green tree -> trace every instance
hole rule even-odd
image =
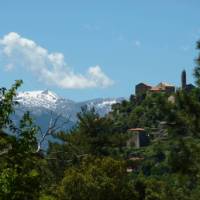
[[[45,186],[44,182],[46,173],[44,170],[45,163],[43,159],[41,154],[36,152],[37,143],[36,136],[38,129],[38,127],[34,125],[30,117],[29,113],[25,113],[22,119],[21,119],[19,127],[15,127],[10,117],[14,112],[15,107],[16,103],[14,100],[16,93],[17,88],[21,85],[22,81],[18,81],[8,90],[2,89],[0,104],[0,154],[1,152],[0,161],[0,196],[2,200],[33,200],[38,199],[41,189]],[[8,132],[9,134],[4,133]]]
[[[65,171],[65,175],[58,189],[58,199],[63,200],[104,200],[126,200],[137,199],[136,193],[134,191],[133,185],[130,180],[127,174],[126,170],[126,166],[124,162],[115,160],[111,158],[107,157],[101,159],[99,158],[94,159],[93,157],[89,157],[91,158],[84,159],[80,167],[81,168],[77,168],[71,167]]]
[[[194,74],[193,72],[197,86],[200,87],[200,53],[199,53],[196,59],[196,67],[194,69]],[[200,50],[200,41],[198,41],[196,46],[197,50]]]

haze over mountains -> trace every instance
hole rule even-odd
[[[44,129],[47,128],[49,121],[51,117],[56,118],[56,116],[61,115],[60,120],[60,124],[64,121],[69,121],[64,128],[69,128],[76,124],[77,118],[77,113],[81,111],[81,107],[86,106],[89,108],[93,108],[94,107],[97,112],[102,116],[103,116],[111,111],[111,105],[120,102],[124,99],[122,98],[99,98],[81,102],[77,102],[67,99],[60,97],[52,91],[47,90],[41,91],[35,91],[19,92],[16,97],[16,101],[20,104],[17,107],[16,112],[13,118],[17,122],[22,116],[25,111],[29,111],[36,122],[39,125]]]

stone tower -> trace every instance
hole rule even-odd
[[[181,85],[182,89],[185,89],[187,85],[186,76],[186,72],[187,71],[183,70],[181,76]]]

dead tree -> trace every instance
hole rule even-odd
[[[70,117],[66,118],[66,121],[65,121],[60,124],[58,124],[60,119],[62,116],[62,114],[57,115],[54,119],[53,114],[53,113],[51,110],[51,116],[48,124],[48,128],[44,132],[39,126],[39,132],[41,137],[38,142],[36,153],[38,153],[41,149],[42,145],[47,137],[50,136],[54,135],[57,132],[62,128],[64,127],[64,125],[68,124],[70,120],[69,121]]]

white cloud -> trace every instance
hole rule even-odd
[[[33,74],[38,77],[38,79],[46,84],[50,85],[54,85],[58,87],[65,88],[82,89],[87,88],[102,87],[106,87],[110,86],[114,83],[102,70],[99,66],[90,67],[84,75],[75,73],[74,71],[67,66],[63,54],[58,52],[50,53],[49,54],[48,50],[40,46],[33,41],[22,37],[18,33],[12,32],[4,36],[0,41],[0,46],[2,53],[2,57],[7,60],[8,63],[5,68],[8,70],[12,70],[13,67],[22,67],[29,71]]]

